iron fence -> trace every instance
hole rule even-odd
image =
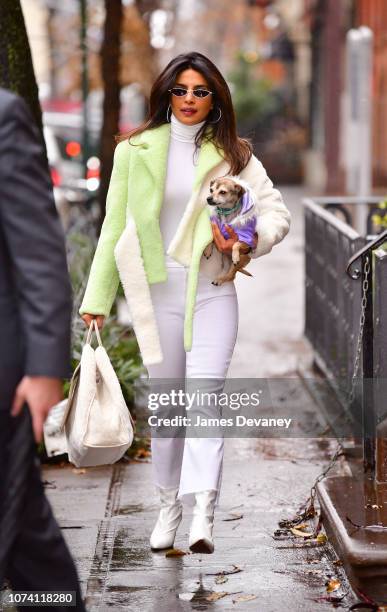
[[[358,284],[352,282],[345,272],[349,258],[367,242],[352,228],[324,208],[326,201],[306,199],[304,203],[305,221],[305,334],[312,346],[316,363],[330,381],[342,404],[346,403],[346,393],[351,383],[356,350],[356,334],[360,318],[361,288]]]
[[[317,198],[304,200],[305,224],[305,334],[313,348],[315,361],[329,381],[343,407],[355,421],[362,423],[364,468],[380,481],[387,483],[387,251],[383,248],[387,243],[387,230],[377,236],[367,235],[370,225],[369,219],[377,198],[334,198]],[[350,213],[344,205],[367,206],[367,226],[363,237],[349,225]],[[344,208],[343,220],[336,217],[332,213]]]

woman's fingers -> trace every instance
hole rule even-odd
[[[102,328],[104,324],[105,317],[102,315],[97,315],[96,318],[97,325],[99,329],[103,329]]]
[[[90,327],[92,321],[95,317],[95,315],[91,315],[91,314],[84,313],[81,317],[87,327]]]
[[[220,250],[224,248],[226,243],[225,239],[218,226],[216,223],[212,223],[213,235],[215,243],[219,251]]]
[[[223,235],[222,235],[218,226],[216,223],[212,222],[211,224],[214,237],[215,238],[219,240],[222,239],[224,240]]]
[[[84,313],[81,317],[85,323],[86,326],[89,327],[94,319],[96,320],[98,328],[100,329],[102,328],[104,324],[105,316],[103,315],[98,315],[86,313]]]
[[[234,229],[229,225],[225,225],[225,227],[229,236],[229,239],[235,241],[239,240],[238,239],[238,236]]]
[[[232,247],[238,239],[238,235],[233,228],[229,225],[225,225],[225,228],[229,237],[226,239],[222,233],[219,227],[216,223],[212,222],[211,224],[212,226],[214,241],[218,250],[229,255],[232,251]]]

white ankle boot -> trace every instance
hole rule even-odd
[[[212,534],[214,519],[214,512],[217,495],[217,490],[202,491],[204,492],[195,493],[196,504],[193,510],[193,518],[189,535],[189,547],[192,552],[209,554],[214,552],[214,544]]]
[[[182,503],[177,499],[178,489],[167,489],[156,487],[159,493],[161,506],[158,519],[151,535],[150,540],[150,545],[153,550],[159,550],[172,548],[174,543],[176,532],[182,518]]]

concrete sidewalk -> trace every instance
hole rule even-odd
[[[263,612],[333,610],[325,584],[335,577],[341,582],[341,588],[330,595],[339,599],[344,594],[340,606],[348,606],[355,601],[329,544],[308,544],[301,538],[277,540],[272,537],[279,519],[291,517],[309,494],[311,485],[329,461],[336,444],[316,439],[227,439],[221,498],[215,521],[215,552],[211,555],[189,554],[168,559],[164,553],[151,553],[148,539],[159,511],[151,480],[151,465],[146,462],[124,462],[109,468],[76,470],[71,467],[47,467],[44,471],[48,495],[77,563],[89,610],[121,609],[166,612],[215,609],[220,610],[248,609]],[[250,267],[255,279],[239,275],[237,282],[240,316],[238,341],[228,376],[235,378],[294,377],[294,386],[284,401],[284,413],[295,412],[303,423],[318,422],[322,432],[325,424],[316,406],[296,375],[299,362],[310,363],[311,356],[302,338],[303,322],[303,246],[301,200],[304,192],[298,188],[284,188],[283,196],[292,214],[292,229],[289,237],[268,256],[251,262]],[[190,516],[186,512],[174,546],[188,552],[187,542]],[[345,464],[338,463],[339,474],[346,470]]]
[[[328,460],[332,450],[329,443],[310,440],[227,440],[222,493],[214,530],[216,548],[213,555],[188,554],[182,557],[166,558],[165,552],[151,553],[148,540],[158,512],[151,479],[150,463],[121,463],[111,468],[90,468],[86,470],[53,467],[45,469],[45,477],[49,483],[47,492],[76,561],[89,610],[121,609],[165,612],[208,609],[233,610],[243,608],[268,612],[279,612],[286,605],[291,611],[333,610],[332,604],[323,599],[327,597],[326,582],[337,577],[343,585],[335,596],[350,591],[340,567],[334,566],[335,557],[330,545],[305,544],[301,539],[274,540],[273,535],[279,519],[293,516],[299,505],[308,497],[310,486]],[[174,546],[188,552],[187,544],[190,514],[186,512]],[[229,593],[215,603],[207,600],[215,592]],[[219,580],[219,576],[236,568],[240,570]],[[348,605],[354,601],[349,594],[342,602]],[[232,601],[253,595],[255,599]]]

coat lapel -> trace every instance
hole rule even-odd
[[[214,178],[220,174],[220,168],[224,168],[226,164],[223,158],[212,142],[203,142],[199,155],[198,165],[196,169],[192,194],[187,204],[175,234],[167,250],[167,254],[183,265],[190,266],[192,262],[193,246],[195,242],[199,242],[208,244],[212,237],[209,215],[207,217],[207,221],[205,225],[196,223],[207,205],[206,198],[208,196],[209,184],[209,178]]]
[[[198,191],[204,179],[208,172],[212,170],[217,164],[221,163],[224,159],[220,152],[219,153],[212,141],[205,141],[201,146],[199,154],[198,165],[196,169],[193,188],[194,191]]]
[[[153,214],[158,218],[160,213],[164,191],[167,167],[168,153],[170,137],[170,124],[166,123],[156,128],[143,132],[134,143],[142,145],[138,147],[138,155],[152,178],[153,188],[157,196],[152,199]]]
[[[138,154],[152,177],[157,197],[153,200],[154,212],[158,218],[159,216],[164,192],[166,176],[171,125],[170,123],[165,123],[158,127],[144,132],[134,142],[140,145],[138,149]],[[223,160],[222,156],[211,141],[205,141],[201,146],[193,184],[193,193],[198,192],[203,181],[206,175],[212,168]],[[185,215],[191,203],[191,198],[186,207],[184,214]]]

